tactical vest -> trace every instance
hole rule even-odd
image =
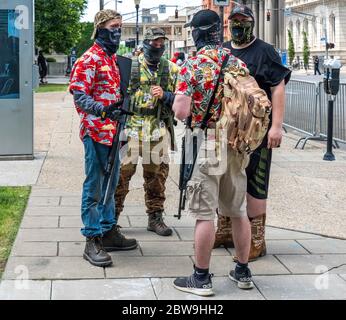
[[[132,59],[131,82],[131,94],[132,98],[131,105],[131,111],[138,115],[143,116],[157,116],[158,120],[163,120],[165,117],[162,106],[162,102],[158,100],[157,104],[154,109],[142,108],[136,106],[136,102],[134,98],[137,91],[140,89],[141,85],[146,85],[150,86],[153,85],[157,85],[161,87],[163,91],[167,91],[168,89],[170,72],[168,60],[162,57],[160,61],[160,67],[159,65],[158,75],[156,79],[149,79],[141,83],[141,65],[137,56]]]

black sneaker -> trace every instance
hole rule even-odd
[[[194,275],[196,274],[192,274],[192,275],[188,277],[184,277],[176,278],[173,285],[174,287],[175,288],[181,291],[194,294],[201,296],[209,296],[214,295],[214,293],[212,289],[212,283],[211,279],[213,275],[214,274],[209,274],[206,278],[205,280],[200,280]]]
[[[241,271],[240,273],[238,268],[235,268],[235,270],[231,270],[229,274],[229,277],[231,280],[236,282],[238,287],[241,289],[252,289],[254,286],[250,269],[247,267],[241,269]]]

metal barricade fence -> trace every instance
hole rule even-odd
[[[302,150],[308,140],[318,140],[325,141],[327,130],[327,115],[328,105],[327,96],[324,91],[323,87],[323,83],[311,82],[299,80],[291,80],[286,87],[286,104],[285,111],[284,126],[305,134],[306,136],[299,139],[296,145],[296,148],[303,140]],[[334,110],[334,141],[346,143],[346,84],[341,84],[340,91],[336,98]]]
[[[346,143],[346,83],[340,85],[340,90],[336,97],[334,104],[334,114],[333,137],[335,141]],[[323,83],[320,83],[320,95],[319,99],[320,109],[320,132],[321,136],[326,137],[327,133],[327,128],[328,106],[328,95],[324,92],[323,87]]]

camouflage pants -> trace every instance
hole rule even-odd
[[[167,144],[161,140],[158,142],[151,142],[149,147],[144,143],[129,140],[128,149],[126,157],[122,161],[120,172],[119,181],[115,194],[116,210],[117,217],[119,216],[123,210],[125,198],[129,191],[129,184],[132,177],[135,174],[139,158],[142,157],[143,161],[143,172],[145,197],[146,211],[149,214],[164,210],[165,194],[165,184],[169,173],[168,156],[168,144]]]

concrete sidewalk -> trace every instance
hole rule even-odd
[[[133,251],[112,253],[114,264],[111,268],[95,268],[81,258],[85,243],[80,231],[80,196],[83,179],[83,149],[78,137],[78,117],[73,108],[70,96],[61,93],[36,95],[36,143],[35,151],[47,154],[37,180],[34,185],[27,209],[0,285],[0,299],[194,299],[202,298],[177,291],[171,286],[174,277],[191,274],[193,261],[193,219],[184,216],[180,221],[173,217],[177,206],[178,165],[172,165],[167,185],[166,222],[174,228],[173,237],[163,238],[146,231],[147,220],[144,209],[141,170],[134,177],[126,203],[126,208],[119,222],[125,235],[139,239],[140,248]],[[346,240],[340,239],[346,237],[345,207],[346,152],[339,150],[335,151],[337,162],[323,162],[324,146],[318,143],[309,142],[304,150],[293,150],[297,137],[291,133],[286,135],[281,148],[275,151],[272,170],[267,234],[268,256],[250,264],[256,286],[253,291],[240,291],[226,276],[233,265],[231,257],[232,250],[218,249],[213,252],[211,270],[215,275],[213,282],[216,295],[209,299],[346,299]]]

